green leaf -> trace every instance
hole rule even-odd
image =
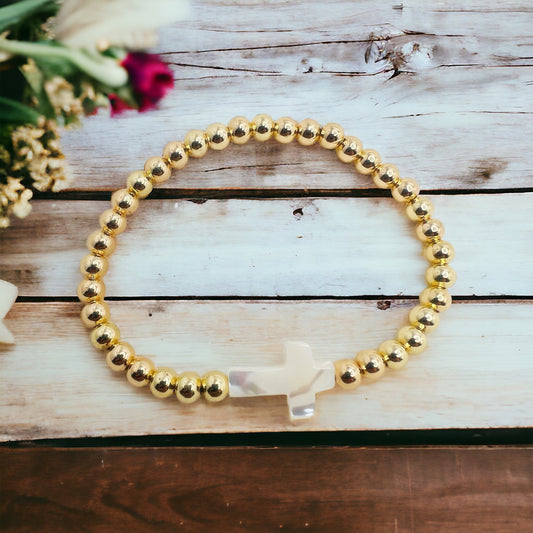
[[[42,7],[56,3],[56,0],[23,0],[0,8],[0,32],[1,32],[13,25],[22,21],[26,18],[39,11]]]
[[[2,97],[0,97],[0,123],[9,124],[29,124],[27,123],[37,124],[41,114],[35,110],[25,105],[10,99]]]
[[[40,113],[48,118],[55,118],[55,111],[44,88],[44,78],[42,72],[38,69],[28,69],[20,68],[19,70],[25,79],[29,87],[37,102],[36,108]]]

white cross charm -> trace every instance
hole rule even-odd
[[[229,369],[229,396],[234,397],[242,397],[268,395],[286,395],[290,414],[291,420],[305,419],[313,416],[315,409],[315,395],[319,392],[333,388],[335,384],[335,372],[333,364],[329,362],[318,363],[313,359],[310,346],[302,342],[285,342],[284,346],[285,362],[282,367],[270,367]]]

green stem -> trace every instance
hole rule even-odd
[[[0,97],[0,123],[29,124],[27,123],[37,124],[41,114],[35,110],[25,105],[11,99]]]
[[[9,27],[23,20],[37,11],[42,7],[48,4],[56,3],[56,0],[23,0],[0,8],[0,32]]]
[[[0,39],[0,50],[15,55],[19,55],[31,57],[35,59],[42,58],[50,58],[66,60],[96,80],[110,87],[119,87],[125,85],[128,79],[128,75],[126,70],[118,64],[116,60],[99,55],[91,54],[85,50],[68,48],[59,44],[35,43],[4,39]]]

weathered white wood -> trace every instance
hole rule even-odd
[[[157,400],[146,390],[134,389],[124,378],[108,369],[102,353],[91,347],[87,332],[79,320],[77,303],[17,303],[6,321],[19,343],[13,347],[1,346],[0,401],[1,440],[71,437],[206,432],[398,429],[532,426],[533,368],[531,361],[533,306],[525,302],[455,304],[442,317],[440,328],[431,334],[428,351],[412,358],[405,368],[397,372],[390,371],[380,382],[364,384],[355,393],[337,392],[319,394],[315,417],[294,427],[289,421],[284,397],[229,399],[215,406],[200,402],[191,406],[180,405],[175,399]],[[225,371],[232,366],[276,365],[281,361],[281,346],[284,339],[308,342],[318,362],[353,356],[358,349],[373,348],[394,334],[407,318],[407,310],[414,302],[394,301],[388,310],[380,310],[373,301],[314,301],[293,302],[194,301],[176,302],[152,301],[113,302],[110,307],[125,339],[131,342],[140,354],[150,354],[158,366],[172,366],[178,371],[195,370],[201,373],[215,369]]]
[[[182,138],[189,128],[203,128],[215,121],[225,122],[238,113],[252,118],[258,112],[270,112],[275,118],[285,115],[342,123],[348,133],[359,136],[365,145],[377,149],[386,160],[397,163],[404,174],[419,177],[426,189],[532,187],[530,139],[533,135],[531,83],[531,4],[527,2],[468,2],[382,1],[289,2],[285,0],[273,3],[224,2],[194,2],[192,19],[161,30],[159,50],[175,71],[176,86],[157,111],[140,115],[133,112],[110,121],[104,113],[85,121],[85,128],[65,134],[62,143],[76,176],[72,190],[115,189],[122,184],[129,170],[138,169],[149,155],[158,155],[167,141]],[[369,181],[357,177],[330,154],[293,147],[256,145],[211,155],[190,165],[177,181],[168,182],[165,187],[196,188],[365,188]]]
[[[106,278],[109,296],[281,296],[308,295],[312,296],[395,295],[416,295],[425,287],[424,274],[427,264],[420,254],[421,244],[414,235],[414,225],[403,215],[403,208],[390,198],[306,198],[269,200],[212,200],[199,204],[185,200],[147,201],[129,221],[129,228],[121,235]],[[458,281],[451,293],[459,295],[533,295],[533,271],[530,267],[533,219],[530,215],[533,193],[520,194],[434,197],[435,216],[445,222],[446,236],[455,247]],[[105,202],[64,202],[34,201],[35,213],[0,236],[0,277],[19,286],[21,294],[27,296],[72,296],[79,281],[78,264],[85,252],[84,241],[92,228],[96,229],[98,216],[106,207]]]

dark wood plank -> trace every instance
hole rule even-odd
[[[333,531],[337,532],[422,531],[427,533],[447,531],[526,531],[531,527],[533,516],[533,456],[531,447],[291,448],[241,448],[0,448],[0,468],[2,473],[0,521],[2,531],[178,531]]]

